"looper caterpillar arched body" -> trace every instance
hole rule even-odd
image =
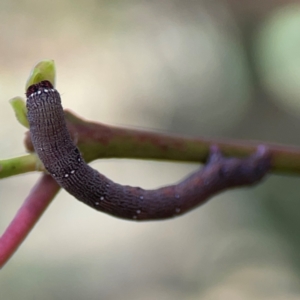
[[[216,147],[212,147],[210,159],[206,165],[177,184],[152,190],[145,190],[138,187],[124,186],[114,182],[86,164],[78,149],[73,142],[67,128],[59,94],[47,80],[29,87],[27,91],[27,101],[28,117],[32,142],[35,150],[46,169],[58,183],[62,187],[79,200],[95,209],[124,219],[139,220],[164,219],[180,215],[194,208],[203,203],[211,196],[227,188],[251,184],[259,181],[266,173],[270,166],[270,156],[265,147],[259,147],[258,151],[248,158],[243,159],[233,158],[224,158]]]

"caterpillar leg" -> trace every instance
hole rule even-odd
[[[206,165],[205,164],[205,169],[210,173],[214,173],[215,179],[221,182],[228,187],[232,187],[246,185],[251,185],[256,183],[260,181],[267,174],[270,169],[271,165],[271,154],[267,147],[262,145],[258,146],[257,151],[253,154],[246,158],[224,157],[218,147],[214,145],[210,150],[210,156]]]
[[[254,154],[246,158],[242,158],[224,157],[218,147],[214,145],[210,150],[210,156],[205,166],[189,176],[184,180],[176,185],[160,189],[161,194],[166,196],[164,198],[165,203],[170,205],[164,206],[164,210],[158,211],[156,216],[161,219],[183,214],[205,203],[212,197],[219,193],[228,189],[244,186],[250,186],[261,181],[270,169],[271,163],[271,155],[269,150],[264,146],[259,146]],[[171,200],[169,195],[175,195]],[[153,214],[151,218],[156,218]]]

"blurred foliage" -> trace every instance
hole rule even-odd
[[[277,104],[288,111],[299,116],[300,112],[300,54],[300,4],[289,5],[273,13],[263,25],[258,35],[256,48],[257,58],[257,63],[262,82]]]

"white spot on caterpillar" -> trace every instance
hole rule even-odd
[[[81,160],[80,158],[77,159],[79,163]]]
[[[73,170],[72,169],[71,174],[74,174],[75,172],[75,170]]]
[[[106,187],[109,187],[111,185],[107,184],[106,183]]]
[[[139,214],[141,213],[141,210],[137,210],[136,213]]]
[[[102,195],[100,198],[101,202],[102,201],[105,199]]]
[[[145,198],[142,196],[140,196],[140,199],[143,200]]]
[[[177,213],[181,212],[180,211],[180,208],[176,208],[175,211]]]
[[[56,174],[54,173],[51,175],[54,177],[56,177]]]
[[[56,89],[51,89],[52,92],[56,91],[54,90]]]
[[[37,93],[38,95],[42,93],[41,92],[40,89]],[[36,94],[35,92],[34,94]]]
[[[43,90],[45,91],[43,92],[48,93],[48,90],[46,89]]]
[[[69,174],[65,174],[64,177],[67,177],[65,178],[69,177]]]

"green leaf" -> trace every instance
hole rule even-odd
[[[15,113],[17,119],[21,124],[27,128],[29,128],[29,125],[27,117],[27,111],[26,104],[24,99],[20,97],[15,97],[10,100],[9,101]]]
[[[40,82],[44,80],[47,80],[51,82],[54,87],[55,85],[56,73],[54,60],[44,60],[40,62],[32,69],[32,70],[28,79],[25,87],[27,91],[28,87],[32,85]]]

